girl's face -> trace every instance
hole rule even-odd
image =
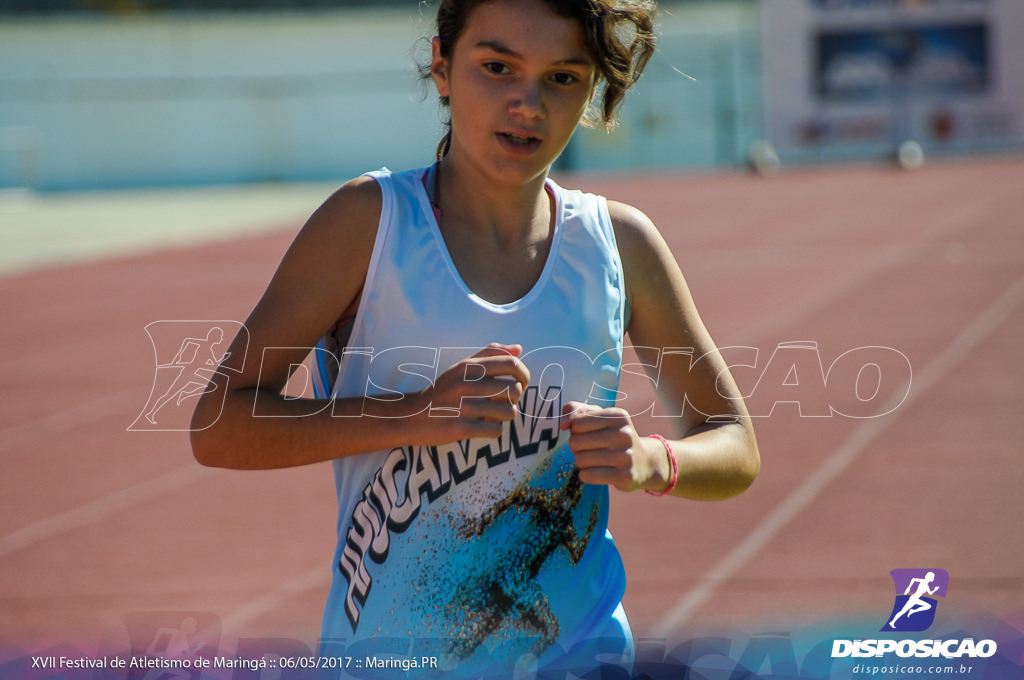
[[[493,0],[473,9],[448,61],[442,58],[435,38],[432,72],[440,96],[449,97],[452,132],[450,156],[474,164],[479,171],[498,183],[521,184],[545,175],[553,162],[567,145],[593,94],[596,72],[587,52],[579,23],[556,14],[541,0]]]

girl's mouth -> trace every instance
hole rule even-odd
[[[532,153],[541,143],[541,139],[530,136],[523,136],[511,133],[502,132],[498,133],[498,137],[502,144],[503,148],[514,153]]]

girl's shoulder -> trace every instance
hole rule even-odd
[[[648,321],[668,309],[680,310],[690,303],[690,293],[675,256],[659,230],[650,217],[636,207],[608,199],[608,208],[623,269],[627,295],[631,311],[630,332],[648,325]]]
[[[382,192],[378,182],[367,176],[360,176],[345,183],[331,194],[311,215],[297,236],[293,248],[300,247],[305,254],[312,256],[331,254],[357,260],[368,260],[372,250],[383,203]]]
[[[371,176],[362,175],[345,183],[330,195],[312,216],[309,223],[322,227],[342,229],[363,226],[369,221],[376,225],[382,206],[382,192],[379,182]]]
[[[288,300],[302,295],[307,301],[306,308],[315,315],[321,314],[334,317],[326,320],[316,318],[316,323],[325,323],[320,330],[328,327],[340,314],[354,303],[370,261],[382,207],[382,193],[377,183],[370,177],[359,177],[344,184],[328,197],[310,216],[295,238],[281,262],[265,297],[288,305]],[[308,296],[310,289],[319,291],[318,295]]]
[[[632,261],[638,258],[643,259],[645,253],[660,250],[664,243],[662,236],[651,218],[638,208],[625,203],[608,199],[606,203],[621,256],[625,265],[627,260]]]

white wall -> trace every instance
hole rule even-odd
[[[411,52],[416,40],[429,32],[427,19],[395,11],[348,12],[327,14],[162,16],[116,19],[71,18],[8,22],[0,26],[0,185],[22,184],[51,189],[339,178],[381,166],[410,167],[429,159],[440,127],[433,98],[424,97],[415,77]]]
[[[0,24],[0,187],[22,186],[50,190],[288,180],[338,180],[384,165],[397,170],[429,163],[441,129],[435,98],[417,83],[413,48],[431,33],[432,13],[413,8],[279,14],[168,14],[121,17],[71,17],[7,20]],[[621,128],[611,136],[595,131],[576,137],[565,161],[571,167],[588,168],[719,164],[743,161],[746,143],[757,134],[760,123],[755,12],[751,4],[662,5],[660,51],[623,111]]]
[[[618,128],[612,135],[588,130],[577,136],[571,152],[571,163],[584,169],[649,167],[714,166],[743,164],[748,145],[761,136],[761,103],[760,58],[756,6],[750,3],[712,2],[674,6],[662,2],[658,21],[659,47],[640,82],[627,97]]]

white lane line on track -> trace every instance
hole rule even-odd
[[[1024,277],[1009,286],[987,309],[964,327],[950,344],[913,377],[913,388],[902,402],[888,405],[901,408],[887,417],[866,420],[837,448],[791,493],[780,503],[742,540],[721,560],[708,570],[695,587],[683,594],[655,626],[654,635],[658,637],[670,637],[691,619],[693,614],[711,599],[716,590],[730,579],[817,497],[824,488],[840,475],[867,446],[901,415],[908,407],[937,383],[1005,320],[1024,300]]]
[[[122,390],[122,391],[86,402],[24,423],[7,427],[0,430],[0,453],[54,437],[59,436],[94,423],[98,420],[127,411],[131,407],[139,407],[139,390]]]
[[[4,556],[67,532],[104,519],[114,514],[152,500],[160,496],[180,489],[205,478],[213,473],[212,469],[193,463],[175,469],[143,482],[108,494],[78,507],[38,521],[0,537],[0,557]]]
[[[281,606],[294,601],[296,595],[308,591],[319,588],[326,589],[329,585],[332,574],[326,564],[320,564],[314,569],[306,573],[282,583],[271,591],[243,604],[221,621],[223,631],[240,632],[247,624],[261,616],[271,613]]]
[[[780,333],[805,318],[839,300],[850,296],[859,289],[877,279],[881,273],[902,269],[918,257],[922,249],[935,242],[942,242],[966,224],[975,224],[979,218],[979,207],[965,204],[961,209],[953,211],[934,221],[913,241],[884,247],[866,259],[858,261],[854,267],[808,291],[806,295],[782,304],[770,314],[763,314],[743,329],[743,336],[752,343],[757,339]]]

